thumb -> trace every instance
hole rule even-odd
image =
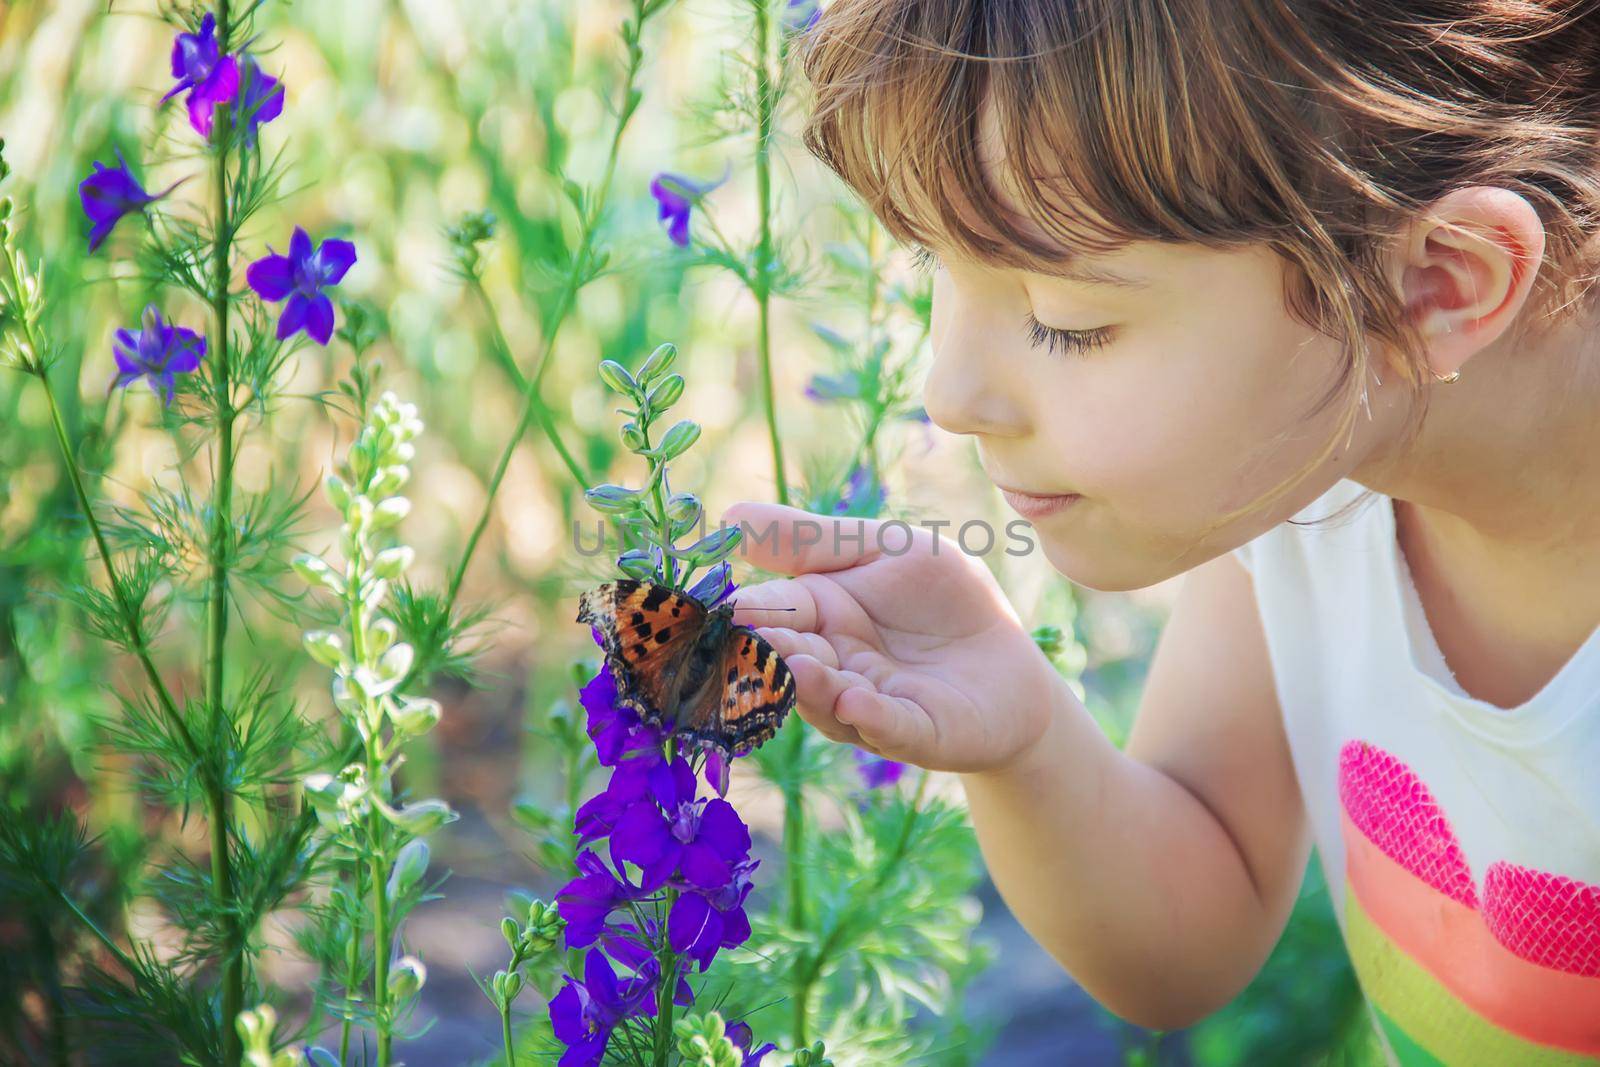
[[[791,575],[842,570],[876,558],[880,553],[878,534],[881,520],[820,514],[780,504],[740,500],[724,511],[721,521],[725,526],[738,526],[743,530],[738,552],[742,559],[754,566],[777,573]]]

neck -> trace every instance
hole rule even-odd
[[[1528,338],[1503,337],[1473,356],[1452,385],[1431,384],[1430,407],[1422,429],[1409,448],[1396,444],[1369,457],[1350,476],[1359,483],[1405,503],[1407,511],[1441,537],[1486,557],[1568,559],[1575,554],[1594,557],[1593,546],[1600,543],[1600,348],[1596,331],[1600,318],[1591,311]],[[1404,387],[1396,381],[1374,392],[1373,417],[1393,423],[1395,440],[1404,416]]]

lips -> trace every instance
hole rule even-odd
[[[1002,486],[1001,491],[1008,504],[1019,514],[1028,519],[1035,520],[1054,514],[1081,499],[1081,495],[1076,493],[1058,494],[1037,494]]]

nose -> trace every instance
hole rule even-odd
[[[1028,431],[1028,415],[1018,396],[1018,383],[1005,373],[1005,348],[1012,340],[992,316],[970,314],[951,299],[947,289],[935,303],[931,336],[933,359],[924,388],[924,406],[930,420],[951,434],[1023,437]]]

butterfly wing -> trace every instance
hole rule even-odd
[[[593,588],[582,595],[576,621],[598,628],[607,661],[617,683],[618,703],[633,709],[646,721],[670,726],[679,712],[681,679],[684,664],[706,625],[708,614],[701,602],[664,584],[621,578]]]
[[[748,626],[732,626],[724,642],[719,673],[694,706],[686,710],[680,733],[695,742],[718,746],[733,755],[743,755],[772,737],[797,701],[793,675],[773,647]]]

